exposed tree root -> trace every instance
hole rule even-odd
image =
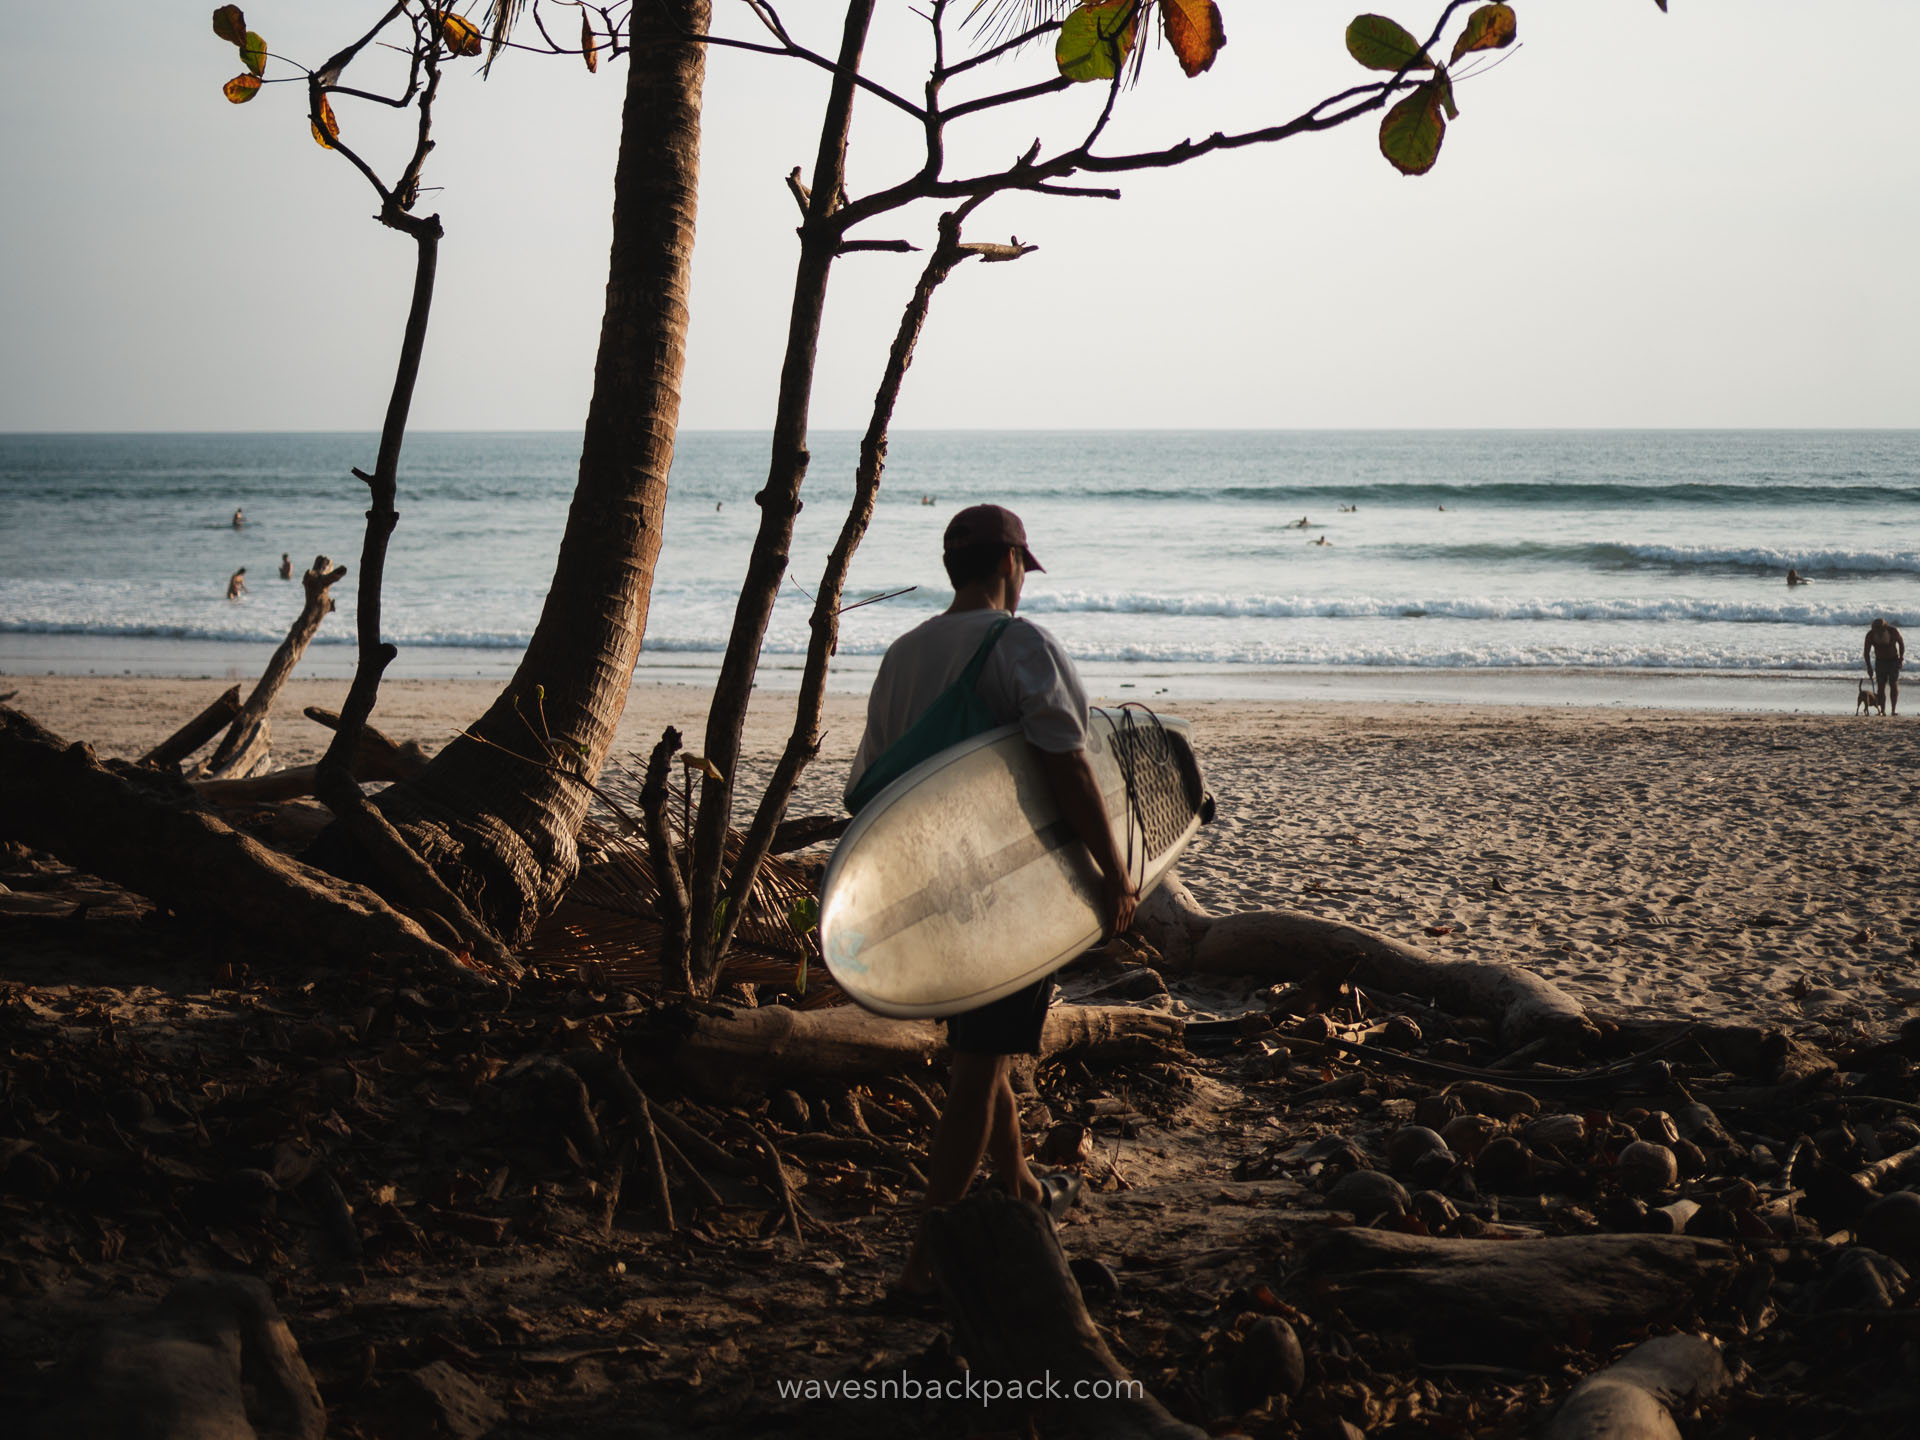
[[[1214,917],[1202,908],[1175,875],[1169,874],[1141,906],[1135,928],[1161,951],[1167,970],[1255,976],[1290,982],[1311,981],[1334,967],[1348,969],[1360,983],[1433,999],[1440,1008],[1456,1013],[1486,1015],[1496,1020],[1507,1043],[1518,1045],[1537,1039],[1568,1040],[1590,1035],[1594,1027],[1577,1001],[1547,981],[1519,967],[1474,960],[1450,960],[1357,926],[1296,912],[1260,911]]]

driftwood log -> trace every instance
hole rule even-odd
[[[1360,927],[1296,912],[1266,911],[1214,916],[1201,907],[1175,874],[1169,874],[1141,906],[1134,927],[1161,952],[1167,971],[1244,975],[1285,982],[1309,982],[1329,971],[1350,969],[1355,982],[1404,993],[1432,997],[1438,1006],[1453,1013],[1483,1015],[1495,1019],[1508,1045],[1583,1037],[1594,1029],[1580,1004],[1553,984],[1519,967],[1477,960],[1451,960]]]
[[[144,1440],[322,1440],[327,1418],[319,1391],[264,1282],[239,1275],[204,1275],[180,1282],[148,1315],[109,1326],[52,1379],[52,1403],[24,1421],[24,1440],[69,1440],[73,1437],[140,1437]]]
[[[944,1032],[936,1022],[889,1019],[849,1005],[807,1012],[776,1006],[701,1013],[673,1056],[673,1065],[687,1080],[711,1094],[732,1099],[779,1090],[797,1080],[850,1083],[909,1073],[929,1066],[944,1049]],[[1117,1007],[1059,1005],[1049,1011],[1041,1042],[1042,1055],[1074,1053],[1088,1058],[1139,1058],[1181,1047],[1184,1022],[1163,1012]]]
[[[1680,1440],[1681,1433],[1671,1414],[1672,1406],[1690,1407],[1711,1398],[1732,1382],[1718,1346],[1699,1335],[1676,1334],[1645,1341],[1614,1364],[1582,1380],[1567,1397],[1544,1432],[1543,1440]]]
[[[243,779],[196,780],[192,782],[196,793],[207,802],[218,805],[264,804],[316,795],[317,765],[304,765]],[[358,781],[398,781],[413,778],[426,768],[430,757],[416,741],[396,742],[372,726],[361,727],[351,769]],[[339,717],[335,712],[308,706],[304,713],[318,723],[334,729]],[[237,705],[237,687],[232,693]]]
[[[1420,1359],[1437,1362],[1525,1363],[1542,1343],[1604,1344],[1637,1328],[1676,1323],[1728,1286],[1738,1265],[1734,1249],[1719,1241],[1671,1235],[1607,1234],[1499,1240],[1441,1239],[1356,1228],[1327,1232],[1292,1279],[1320,1303],[1332,1303],[1362,1327],[1410,1338]]]
[[[927,1224],[930,1258],[973,1384],[982,1389],[997,1382],[996,1400],[1037,1404],[1049,1416],[1048,1434],[1071,1433],[1150,1440],[1200,1440],[1207,1432],[1175,1419],[1133,1379],[1104,1343],[1089,1316],[1047,1217],[1035,1206],[997,1191],[984,1191],[957,1205],[930,1213]]]
[[[215,923],[256,943],[262,956],[297,964],[378,957],[426,963],[452,976],[474,977],[416,923],[369,890],[278,854],[198,808],[184,782],[142,769],[102,764],[87,745],[70,745],[19,711],[0,706],[0,835],[48,851],[77,868],[124,886],[163,907]]]
[[[207,764],[202,778],[217,779],[242,778],[253,775],[266,761],[271,739],[267,719],[271,707],[326,615],[335,608],[329,589],[347,574],[345,567],[334,567],[326,555],[317,555],[311,568],[301,577],[305,597],[302,609]]]
[[[140,764],[163,769],[179,764],[211,740],[221,730],[229,725],[241,709],[240,686],[231,687],[214,702],[170,737],[141,757]]]

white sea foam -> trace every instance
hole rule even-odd
[[[1048,570],[1029,581],[1023,607],[1086,661],[1163,666],[1668,669],[1820,672],[1857,666],[1861,632],[1876,615],[1920,627],[1920,556],[1908,518],[1920,507],[1920,434],[1497,434],[1376,434],[895,435],[882,499],[849,581],[849,600],[914,586],[910,595],[842,615],[840,655],[859,665],[951,597],[937,564],[942,527],[959,505],[992,499],[1019,509]],[[274,575],[282,551],[300,568],[322,551],[351,567],[315,646],[332,663],[351,653],[364,493],[346,470],[369,459],[370,436],[0,436],[0,664],[68,636],[152,646],[277,644],[300,606],[300,587]],[[407,654],[522,649],[540,614],[578,457],[577,436],[410,436],[383,605],[387,636]],[[687,434],[680,439],[645,644],[650,655],[707,658],[724,646],[759,511],[750,500],[765,476],[765,437]],[[807,495],[764,653],[789,667],[808,645],[809,593],[839,528],[858,436],[816,435]],[[252,593],[237,604],[223,600],[227,576],[244,564]],[[1780,581],[1791,564],[1819,583],[1790,591]],[[226,522],[244,504],[246,528]]]

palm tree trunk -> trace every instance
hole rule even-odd
[[[386,791],[380,806],[462,898],[511,942],[524,937],[564,891],[578,869],[574,838],[590,794],[582,782],[598,775],[620,719],[641,645],[661,535],[684,365],[690,265],[694,243],[702,87],[710,0],[651,0],[632,9],[629,71],[615,184],[610,279],[577,484],[548,597],[517,675],[483,718],[438,755],[421,777]]]

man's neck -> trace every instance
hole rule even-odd
[[[985,609],[1005,610],[1011,613],[1013,608],[1006,593],[1007,587],[1004,580],[996,578],[993,583],[964,585],[958,589],[947,613],[957,613]]]

